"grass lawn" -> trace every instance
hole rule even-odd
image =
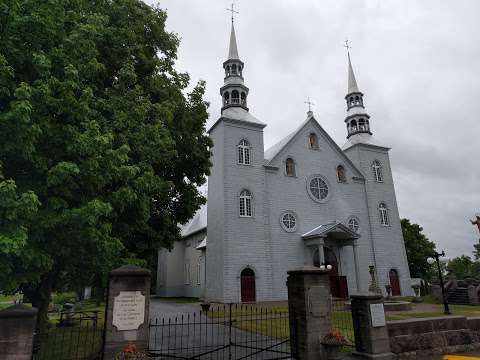
[[[443,305],[439,304],[431,304],[430,311],[424,311],[396,312],[391,312],[387,313],[387,320],[401,320],[413,318],[438,317],[445,316],[443,312]],[[458,305],[449,305],[451,315],[457,315],[471,317],[480,316],[480,306]],[[415,310],[415,304],[414,307]]]
[[[191,297],[155,297],[155,299],[159,299],[163,301],[169,302],[182,303],[198,303],[201,301],[197,298]]]

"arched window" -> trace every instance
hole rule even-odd
[[[317,135],[315,133],[311,133],[309,136],[309,147],[312,149],[318,149],[318,142]]]
[[[287,158],[285,163],[286,171],[286,175],[289,176],[295,176],[295,164],[293,159],[291,158]]]
[[[246,96],[245,92],[241,92],[241,103],[242,105],[246,105]]]
[[[364,131],[365,129],[365,120],[362,118],[360,118],[359,121],[359,129],[360,131]]]
[[[350,123],[351,127],[351,131],[354,132],[358,131],[357,130],[357,124],[356,120],[352,120]]]
[[[349,105],[352,106],[354,105],[354,98],[351,96],[349,99]]]
[[[250,191],[246,190],[244,190],[240,193],[239,206],[239,215],[242,217],[252,217],[252,197]]]
[[[372,169],[374,177],[374,180],[377,182],[383,182],[382,168],[381,164],[378,160],[374,160],[372,164]]]
[[[234,76],[237,72],[237,68],[236,64],[232,64],[231,70],[232,68],[232,73]]]
[[[240,103],[239,96],[239,92],[237,90],[233,90],[232,93],[232,103],[234,104],[238,104]]]
[[[228,105],[230,101],[229,102],[230,98],[229,93],[228,91],[224,93],[224,105]]]
[[[359,97],[357,96],[355,96],[355,105],[356,105],[360,104]]]
[[[229,76],[230,74],[230,68],[229,64],[226,68],[226,75]]]
[[[251,161],[250,150],[250,145],[248,141],[244,139],[242,139],[239,144],[238,147],[238,163],[244,165],[250,165]]]
[[[338,165],[337,168],[337,178],[339,182],[343,182],[343,183],[347,182],[346,173],[345,169],[342,165]]]
[[[379,213],[381,225],[388,226],[389,224],[388,209],[385,203],[380,203],[378,209],[379,209]]]
[[[369,131],[370,131],[369,126],[369,121],[367,118],[366,123],[366,130]]]

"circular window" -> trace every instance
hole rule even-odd
[[[290,212],[286,212],[281,216],[280,221],[282,227],[285,231],[290,232],[294,232],[296,229],[297,222],[294,214]]]
[[[357,218],[353,218],[353,217],[348,220],[348,226],[352,231],[357,232],[359,231],[360,225],[359,220]]]
[[[307,182],[308,188],[309,193],[314,200],[319,201],[321,202],[326,200],[329,194],[329,188],[326,181],[322,178],[319,176],[313,176],[309,178]]]

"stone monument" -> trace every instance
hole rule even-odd
[[[127,265],[111,271],[109,275],[109,285],[107,305],[107,313],[105,325],[105,335],[104,360],[111,360],[115,359],[117,354],[129,344],[134,344],[139,351],[145,352],[148,348],[149,320],[150,271],[133,265]]]
[[[382,294],[381,290],[377,282],[375,274],[375,266],[371,265],[369,267],[369,273],[371,277],[370,285],[369,286],[368,291],[372,293],[381,294]]]

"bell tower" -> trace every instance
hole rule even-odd
[[[345,98],[347,105],[347,116],[345,120],[347,131],[347,139],[358,134],[367,134],[372,135],[370,124],[370,116],[366,113],[363,98],[364,94],[359,90],[351,62],[350,55],[348,51],[348,92]],[[348,48],[348,42],[347,44],[347,50]]]
[[[228,58],[223,64],[224,72],[225,70],[224,84],[220,89],[220,94],[222,97],[222,111],[231,107],[239,107],[248,111],[247,100],[249,89],[244,84],[243,72],[244,64],[239,58],[234,25],[234,20],[232,15],[231,31],[229,47]]]

